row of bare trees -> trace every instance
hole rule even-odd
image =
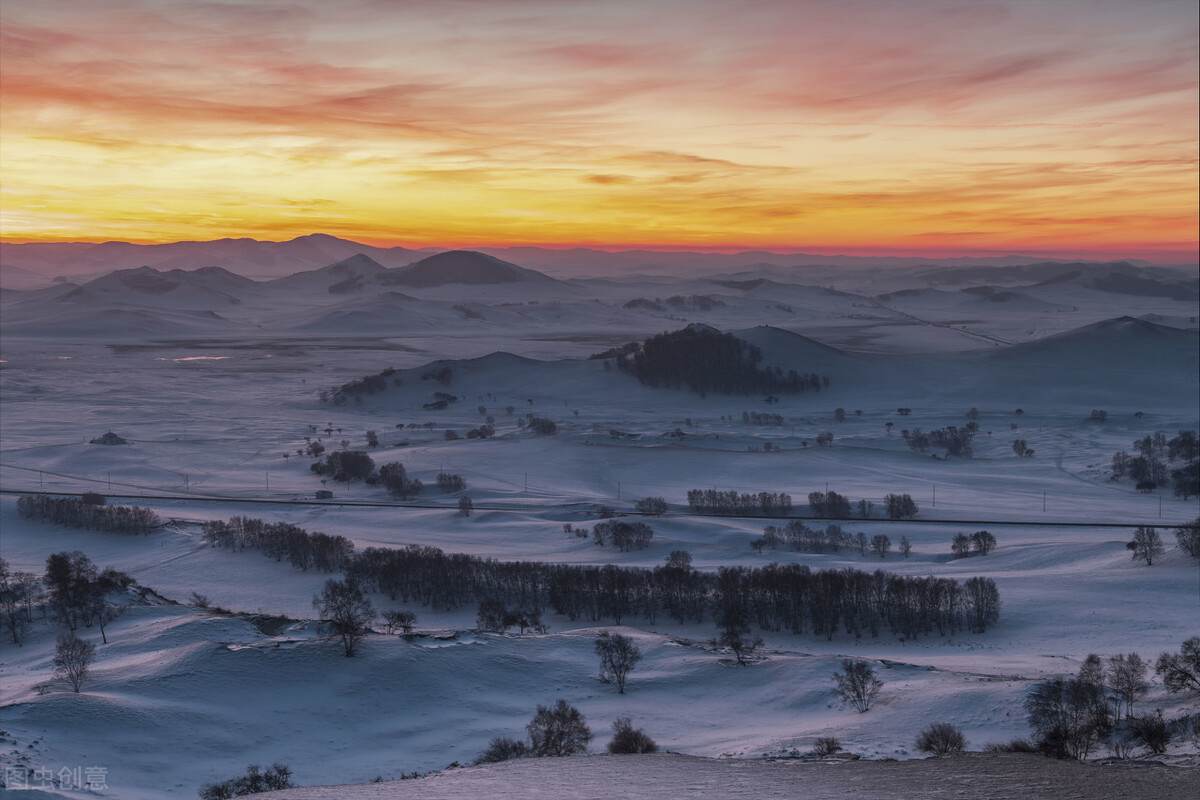
[[[568,618],[619,623],[628,618],[642,618],[653,624],[661,614],[681,622],[742,617],[764,630],[807,632],[830,639],[841,630],[856,636],[879,636],[885,629],[906,639],[930,634],[949,635],[961,630],[983,632],[999,619],[1000,596],[993,580],[977,577],[961,582],[944,578],[899,576],[882,571],[872,573],[851,569],[813,571],[807,565],[791,564],[723,568],[716,574],[694,570],[687,552],[677,551],[655,569],[499,561],[462,554],[448,554],[434,547],[410,546],[402,549],[369,548],[351,557],[345,576],[366,591],[377,591],[404,602],[451,610],[483,600],[540,614],[547,609]]]
[[[291,565],[304,571],[312,567],[328,573],[344,569],[354,552],[354,544],[344,536],[307,531],[291,524],[267,522],[263,520],[236,516],[227,521],[211,521],[202,524],[202,538],[210,545],[238,551],[248,548],[259,550],[263,555],[279,561],[287,560]]]
[[[744,514],[759,514],[771,516],[783,516],[789,514],[792,508],[792,497],[785,493],[766,492],[750,493],[740,493],[735,490],[695,489],[687,492],[687,501],[692,510],[699,514],[729,515]]]
[[[110,506],[77,498],[45,496],[21,496],[17,503],[18,513],[24,518],[40,522],[107,532],[134,533],[147,534],[162,523],[152,510],[135,506]]]

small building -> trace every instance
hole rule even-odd
[[[328,500],[333,498],[333,492],[329,490],[317,490],[315,494],[315,499],[320,500]]]

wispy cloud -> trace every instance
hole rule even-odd
[[[97,230],[133,238],[180,238],[192,227],[254,235],[306,225],[379,239],[555,242],[736,243],[773,246],[899,241],[1023,241],[1035,233],[1097,242],[1126,241],[1195,241],[1197,169],[1197,14],[1193,3],[1139,3],[1122,0],[876,1],[659,0],[598,3],[345,0],[120,0],[15,2],[0,7],[1,115],[7,236],[89,236]]]

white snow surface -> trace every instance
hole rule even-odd
[[[248,764],[288,763],[299,785],[359,784],[471,762],[494,736],[520,737],[536,706],[564,698],[585,713],[602,753],[611,721],[628,715],[667,751],[728,762],[807,753],[816,737],[832,736],[863,759],[913,759],[919,728],[938,721],[961,727],[972,750],[1028,734],[1022,702],[1037,680],[1074,673],[1086,655],[1138,652],[1149,661],[1200,631],[1200,569],[1163,529],[1168,551],[1150,567],[1132,561],[1124,545],[1137,524],[1178,524],[1197,517],[1198,503],[1108,480],[1111,455],[1146,434],[1198,428],[1196,303],[1143,295],[1054,286],[1005,285],[1023,296],[993,303],[897,270],[888,289],[921,292],[877,301],[869,285],[827,291],[764,268],[765,289],[642,277],[529,285],[384,287],[347,297],[297,279],[292,288],[244,284],[214,271],[189,276],[187,286],[140,299],[111,278],[69,301],[70,288],[3,292],[0,355],[0,553],[14,569],[40,573],[49,554],[80,549],[96,563],[125,571],[157,594],[127,597],[80,695],[51,680],[56,626],[40,620],[23,646],[4,643],[0,658],[0,759],[4,767],[106,767],[110,797],[194,797],[199,784],[240,775]],[[655,566],[674,550],[688,550],[699,569],[778,562],[996,580],[1003,602],[1000,624],[984,633],[902,640],[765,633],[764,657],[744,668],[709,644],[713,624],[679,625],[668,619],[595,626],[551,616],[549,634],[475,634],[473,607],[444,612],[416,606],[416,636],[370,634],[352,660],[316,629],[311,598],[331,575],[203,545],[198,523],[236,515],[262,517],[350,538],[359,547],[419,544],[496,559]],[[765,363],[831,376],[829,389],[764,404],[762,396],[730,397],[646,388],[587,355],[694,321],[736,332],[762,349]],[[801,507],[808,492],[829,489],[879,504],[888,492],[910,492],[922,510],[914,521],[850,520],[844,528],[913,542],[911,557],[751,550],[767,520],[699,517],[687,512],[688,488],[788,491]],[[578,771],[578,796],[634,797],[660,767],[697,797],[742,779],[685,756],[662,756],[629,773],[624,760],[604,758],[494,765],[374,788],[295,791],[285,797],[558,796]],[[398,508],[379,488],[323,484],[297,452],[310,438],[363,450],[366,430],[378,432],[377,464],[398,459],[430,488],[440,470],[463,475],[477,511],[464,519],[451,496],[427,488],[418,503]],[[18,493],[90,491],[152,508],[169,524],[146,536],[120,536],[37,524],[16,515]],[[671,504],[648,549],[621,554],[563,530],[592,523],[601,504],[623,511],[644,496],[662,496]],[[981,429],[972,459],[937,459],[908,450],[899,430],[961,425],[973,406]],[[602,628],[633,636],[645,654],[623,695],[598,679],[593,637]],[[831,676],[845,657],[868,659],[886,684],[877,704],[863,715],[835,701]],[[385,390],[357,404],[321,404],[316,393],[387,367],[398,369]],[[989,557],[950,558],[950,538],[986,527],[1000,543]],[[1198,698],[1168,694],[1157,681],[1138,709],[1178,715],[1200,711]],[[704,294],[724,305],[626,309],[628,300]],[[781,765],[837,774],[826,797],[856,781],[856,764]],[[558,435],[537,438],[517,424],[526,412],[555,419]],[[496,417],[494,440],[445,439],[483,424],[486,414]],[[765,798],[793,791],[769,777],[747,779]],[[741,412],[780,413],[783,426],[747,426]],[[437,390],[462,398],[444,411],[422,409]],[[862,797],[884,796],[887,776],[862,778]],[[1168,757],[1194,771],[1198,755],[1182,743]],[[111,429],[131,444],[107,447],[87,442]],[[423,378],[442,360],[452,371],[448,384]],[[1037,452],[1024,460],[1011,451],[1018,436]],[[194,591],[228,613],[188,605]],[[334,492],[331,502],[309,502],[321,487]],[[822,431],[834,433],[833,447],[815,446]],[[1103,424],[1087,419],[1095,407],[1110,413]],[[377,610],[402,607],[373,595]],[[53,796],[80,796],[60,783]]]

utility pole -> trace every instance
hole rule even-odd
[[[269,472],[265,472],[266,478],[266,489],[269,493]]]
[[[528,472],[524,473],[524,488],[523,490],[526,494],[528,491]]]
[[[933,493],[932,496],[932,507],[936,507],[936,486],[935,484],[932,488]]]
[[[620,500],[621,498],[621,485],[619,480],[617,483],[617,499]],[[1161,512],[1160,515],[1161,517]]]
[[[1043,513],[1047,512],[1046,511],[1046,498],[1047,494],[1045,489],[1043,492]]]

